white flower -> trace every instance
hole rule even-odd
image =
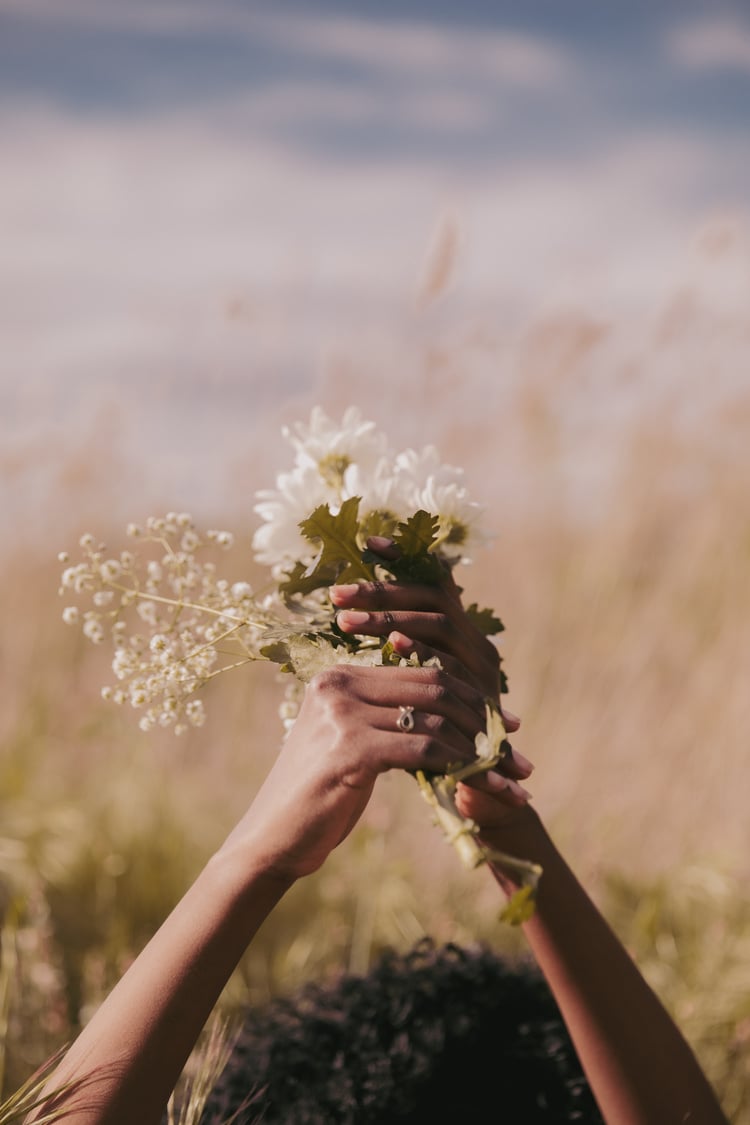
[[[113,559],[109,559],[100,565],[100,572],[101,576],[104,581],[114,581],[120,576],[122,568],[119,560]]]
[[[202,726],[205,721],[205,711],[201,700],[192,700],[185,706],[185,714],[190,724],[194,726]]]
[[[256,495],[259,502],[255,506],[255,510],[265,522],[257,529],[253,541],[255,556],[259,562],[274,567],[282,567],[296,560],[310,560],[315,554],[314,546],[301,534],[299,523],[308,517],[316,507],[323,503],[330,503],[335,499],[315,467],[309,466],[278,475],[276,490],[261,490]]]
[[[235,600],[240,601],[243,599],[252,597],[252,588],[249,583],[241,581],[234,583],[231,588],[231,595]]]
[[[73,625],[77,623],[79,619],[79,609],[75,606],[67,606],[62,613],[63,622],[69,625]]]
[[[146,623],[153,626],[156,624],[157,612],[155,603],[151,601],[139,601],[136,607],[136,611],[140,618]]]
[[[312,411],[309,424],[298,423],[291,429],[285,426],[283,433],[296,449],[296,463],[299,468],[315,467],[325,483],[336,491],[340,488],[347,468],[356,462],[364,472],[372,471],[379,460],[387,454],[387,438],[376,430],[374,422],[363,420],[357,407],[348,407],[341,422],[337,424],[328,417],[320,406],[315,406]]]
[[[104,638],[104,631],[102,626],[96,618],[91,617],[84,622],[83,629],[84,635],[95,644],[103,643]]]
[[[479,529],[478,523],[483,513],[482,507],[470,499],[463,483],[463,469],[443,463],[436,447],[428,445],[419,453],[411,449],[399,454],[396,463],[396,470],[402,482],[402,491],[412,512],[421,509],[439,517],[440,552],[447,557],[468,562],[472,551],[488,539]]]
[[[402,474],[395,472],[392,460],[383,456],[371,470],[365,471],[359,463],[351,464],[344,475],[343,492],[344,500],[356,495],[361,498],[359,516],[362,520],[370,513],[379,512],[401,520],[406,518],[416,510],[413,505],[407,478]]]

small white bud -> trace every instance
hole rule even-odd
[[[106,581],[113,581],[119,577],[122,569],[119,561],[115,559],[108,559],[99,567],[101,576]]]
[[[62,613],[62,619],[66,625],[74,625],[78,623],[79,619],[79,611],[77,606],[67,606]]]

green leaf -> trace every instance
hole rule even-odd
[[[316,581],[319,586],[329,585],[333,582],[354,582],[360,579],[373,580],[374,574],[363,562],[358,537],[360,530],[358,518],[359,497],[352,497],[344,502],[336,515],[332,514],[327,503],[318,506],[309,517],[301,522],[299,526],[304,536],[313,542],[320,542],[321,546],[318,556],[304,576],[307,581]]]
[[[535,912],[535,885],[526,885],[517,890],[508,901],[500,916],[500,920],[511,925],[519,925],[529,920]]]
[[[403,556],[413,558],[428,552],[437,539],[439,521],[438,517],[420,509],[405,521],[399,523],[393,537]]]
[[[489,608],[479,609],[478,604],[475,602],[466,608],[466,614],[474,626],[482,633],[486,636],[494,635],[504,631],[504,626],[501,620],[495,615],[493,610]]]
[[[400,557],[392,561],[384,562],[379,556],[375,560],[369,553],[365,556],[368,561],[375,561],[392,575],[395,580],[407,583],[436,585],[443,581],[445,574],[445,563],[431,549],[437,539],[438,518],[423,510],[419,510],[405,521],[400,523],[393,535],[394,542],[401,552]]]
[[[293,597],[297,595],[305,596],[317,589],[331,585],[336,581],[337,572],[335,568],[324,568],[316,567],[314,574],[310,575],[308,567],[302,562],[298,561],[287,575],[286,579],[279,584],[279,592],[287,602]]]
[[[382,662],[384,666],[399,666],[401,662],[401,658],[392,644],[388,639],[382,646],[381,650],[382,658]]]

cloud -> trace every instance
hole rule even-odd
[[[570,76],[572,68],[567,51],[543,38],[499,29],[476,31],[460,28],[445,28],[433,23],[375,20],[317,16],[304,18],[277,13],[267,17],[264,32],[278,43],[332,61],[344,62],[382,73],[392,72],[414,80],[429,78],[447,82],[468,76],[495,83],[541,89],[556,87]]]
[[[325,63],[342,63],[371,75],[391,75],[414,83],[425,80],[448,84],[467,77],[505,87],[550,90],[570,79],[575,70],[568,51],[544,37],[498,28],[471,29],[415,20],[392,20],[325,14],[314,9],[289,11],[258,5],[239,6],[226,0],[214,0],[211,5],[197,5],[187,0],[133,0],[128,4],[114,5],[97,0],[6,0],[6,14],[42,29],[80,29],[90,32],[164,37],[205,43],[207,39],[231,39],[255,48],[270,47],[281,56],[295,55]]]
[[[667,36],[667,50],[670,60],[685,68],[696,71],[738,71],[750,75],[750,24],[729,18],[718,17],[690,23],[672,29]]]
[[[627,327],[646,324],[684,276],[685,249],[706,215],[710,170],[730,167],[747,183],[750,161],[724,138],[664,135],[614,142],[605,150],[522,160],[442,163],[405,150],[397,159],[353,161],[272,140],[265,132],[218,127],[216,116],[191,109],[128,119],[74,115],[40,104],[33,110],[0,113],[0,199],[5,231],[0,267],[3,355],[0,371],[0,443],[9,450],[26,435],[64,434],[73,449],[101,403],[113,404],[123,444],[154,471],[155,481],[184,506],[192,495],[221,495],[231,452],[272,448],[268,419],[314,393],[321,358],[330,353],[371,372],[365,387],[377,388],[383,411],[405,372],[420,370],[422,342],[460,337],[481,320],[501,348],[511,348],[521,328],[550,308],[582,308]],[[425,249],[439,217],[453,214],[463,236],[451,291],[436,320],[416,303]],[[745,331],[746,276],[721,294],[721,355],[690,350],[691,369],[735,370],[722,356],[735,345],[737,324]],[[482,394],[503,380],[503,351],[472,362]],[[674,378],[683,379],[684,357],[676,354]]]

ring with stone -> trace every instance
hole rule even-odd
[[[410,732],[415,728],[414,709],[412,706],[399,706],[400,713],[396,722],[397,728],[404,732]]]

